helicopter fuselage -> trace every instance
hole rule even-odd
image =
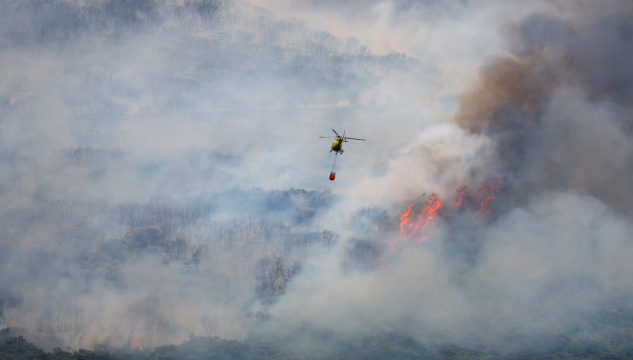
[[[332,129],[336,136],[323,136],[319,138],[336,138],[336,139],[332,144],[330,152],[334,151],[337,155],[343,154],[342,153],[346,150],[342,147],[343,142],[348,142],[348,139],[365,141],[364,139],[350,138],[349,138],[345,136],[345,131],[344,131],[342,136],[341,136],[333,129]]]
[[[341,152],[343,140],[342,138],[339,138],[335,140],[332,145],[332,151],[339,152]]]

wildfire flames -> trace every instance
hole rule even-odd
[[[435,225],[439,218],[443,216],[442,207],[442,203],[437,194],[431,194],[429,198],[429,202],[425,204],[417,215],[412,210],[413,204],[409,205],[407,209],[400,215],[400,237],[413,238],[415,237],[417,242],[419,243],[426,239],[426,235],[423,235],[427,228]]]
[[[415,212],[412,204],[405,209],[400,216],[400,238],[411,239],[415,241],[419,244],[427,238],[430,230],[437,227],[448,214],[443,210],[444,205],[437,194],[431,194],[428,200],[418,212]],[[463,186],[458,189],[454,207],[452,213],[470,213],[475,211],[479,213],[480,219],[484,216],[490,213],[489,207],[492,201],[494,201],[498,192],[502,189],[503,184],[503,180],[497,180],[491,185],[484,185],[471,192],[467,186]],[[395,246],[392,243],[392,250]]]
[[[490,185],[484,185],[471,192],[466,185],[461,187],[456,191],[453,210],[447,213],[444,209],[444,205],[439,196],[435,193],[431,194],[419,211],[415,211],[414,204],[410,204],[400,215],[400,228],[399,237],[392,239],[389,249],[389,252],[399,249],[406,249],[411,246],[411,240],[418,244],[426,240],[432,230],[445,225],[451,221],[446,221],[452,214],[478,212],[480,222],[484,217],[490,213],[489,205],[496,199],[496,195],[503,187],[503,180],[496,180]],[[388,263],[388,257],[381,257],[376,262],[375,271],[367,281],[372,282],[376,272]]]
[[[489,214],[489,204],[496,198],[496,194],[500,191],[503,185],[503,180],[498,180],[491,186],[486,185],[482,186],[473,192],[468,193],[468,188],[465,186],[460,187],[457,191],[459,195],[458,196],[455,205],[455,212],[462,211],[467,213],[472,211],[472,209],[477,209],[481,216],[482,215]]]
[[[129,340],[128,341],[131,350],[136,350],[141,351],[143,350],[143,346],[141,345],[135,346],[135,336],[133,335],[131,335]]]

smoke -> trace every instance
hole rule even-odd
[[[398,137],[412,121],[407,115],[421,106],[376,90],[382,83],[409,75],[408,81],[425,78],[420,60],[398,53],[374,54],[354,39],[341,38],[308,27],[299,20],[281,19],[263,9],[240,3],[213,1],[173,2],[152,1],[130,2],[113,0],[80,2],[2,1],[2,72],[0,86],[1,242],[0,325],[18,329],[43,348],[146,348],[183,341],[190,334],[243,339],[259,316],[255,308],[276,302],[310,255],[330,252],[341,241],[328,212],[338,200],[325,180],[333,158],[327,155],[328,143],[317,140],[333,127],[363,138],[363,126],[380,128],[392,114],[406,120],[386,137]],[[373,173],[380,165],[382,152],[398,147],[396,143],[387,149],[368,148],[339,162],[339,169],[355,173]],[[395,112],[381,108],[389,102],[407,105]]]
[[[579,4],[572,21],[547,14],[533,14],[517,25],[508,28],[513,47],[511,54],[494,60],[483,69],[478,85],[462,97],[456,123],[474,133],[487,134],[497,141],[504,166],[525,186],[537,191],[572,189],[585,191],[619,211],[630,212],[631,199],[628,190],[631,181],[630,140],[631,73],[626,65],[630,62],[631,27],[627,19],[631,11],[630,4],[614,2],[603,11],[595,13],[595,5]]]
[[[627,274],[631,271],[627,258],[633,249],[627,235],[630,228],[631,135],[630,128],[630,64],[630,3],[605,1],[600,5],[585,3],[558,6],[556,11],[535,13],[502,28],[508,42],[508,53],[486,60],[476,83],[461,96],[454,123],[431,127],[393,157],[385,175],[360,181],[355,194],[373,198],[387,208],[399,199],[401,213],[408,201],[419,207],[435,192],[443,202],[444,216],[432,230],[401,251],[394,250],[395,231],[382,234],[382,243],[372,236],[352,240],[349,250],[353,260],[363,253],[373,266],[373,274],[330,268],[302,282],[302,276],[294,281],[275,311],[280,318],[352,334],[405,328],[422,341],[459,343],[508,351],[545,351],[556,347],[558,334],[584,341],[596,341],[597,330],[614,335],[614,325],[600,315],[632,290]],[[475,188],[501,178],[504,186],[496,198],[489,218],[473,213],[448,213],[457,202],[460,186]],[[396,222],[399,213],[393,210],[391,222]]]
[[[298,2],[284,11],[282,2],[178,1],[2,1],[0,100],[0,224],[0,326],[16,328],[45,348],[145,348],[183,342],[189,334],[237,339],[266,336],[292,339],[298,328],[352,337],[389,331],[403,332],[426,344],[456,343],[502,351],[547,351],[560,335],[592,341],[600,323],[607,339],[618,327],[600,316],[602,310],[631,292],[630,272],[631,188],[631,4],[614,1],[595,3],[522,2],[520,7],[491,1],[460,2],[376,2],[357,11],[358,3]],[[432,195],[443,203],[432,225],[408,237],[401,235],[401,213],[408,208],[419,211]],[[331,164],[327,142],[317,139],[334,129],[368,141],[351,143],[338,162],[336,182],[326,180]],[[468,208],[456,206],[459,196],[493,183],[499,184],[485,213],[474,210],[481,198],[472,194]]]

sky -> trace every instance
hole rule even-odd
[[[629,21],[633,6],[625,1],[309,1],[236,1],[2,0],[0,28],[0,200],[0,326],[18,329],[43,348],[137,348],[182,343],[190,334],[240,340],[264,336],[292,337],[297,329],[357,336],[398,330],[425,344],[454,343],[506,352],[549,349],[556,334],[592,340],[598,332],[588,319],[614,327],[599,315],[607,306],[620,305],[633,289],[631,278],[632,183],[633,29]],[[367,141],[349,141],[336,161],[336,181],[327,180],[336,156],[329,152],[332,130]]]

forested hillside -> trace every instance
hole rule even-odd
[[[448,344],[444,345],[426,346],[401,333],[387,333],[369,337],[340,339],[333,334],[297,334],[298,340],[303,336],[310,336],[311,346],[294,339],[230,341],[217,338],[190,336],[189,340],[179,345],[160,346],[152,351],[142,350],[119,349],[90,351],[84,350],[68,352],[58,348],[50,352],[46,352],[38,348],[21,336],[12,338],[10,328],[1,332],[0,359],[20,360],[25,359],[83,359],[126,359],[171,360],[188,359],[193,360],[214,359],[257,360],[290,359],[348,359],[352,360],[385,359],[429,359],[433,360],[456,359],[502,359],[506,360],[549,359],[599,359],[612,360],[633,358],[633,341],[631,328],[621,330],[622,336],[611,342],[605,342],[598,339],[586,340],[579,342],[560,334],[554,340],[556,346],[547,352],[503,353],[496,351]]]
[[[633,2],[625,0],[560,1],[556,0],[365,0],[0,0],[0,323],[3,358],[304,358],[308,359],[403,358],[630,358],[633,323],[633,194]],[[335,132],[367,141],[350,141],[343,156],[330,152]]]

